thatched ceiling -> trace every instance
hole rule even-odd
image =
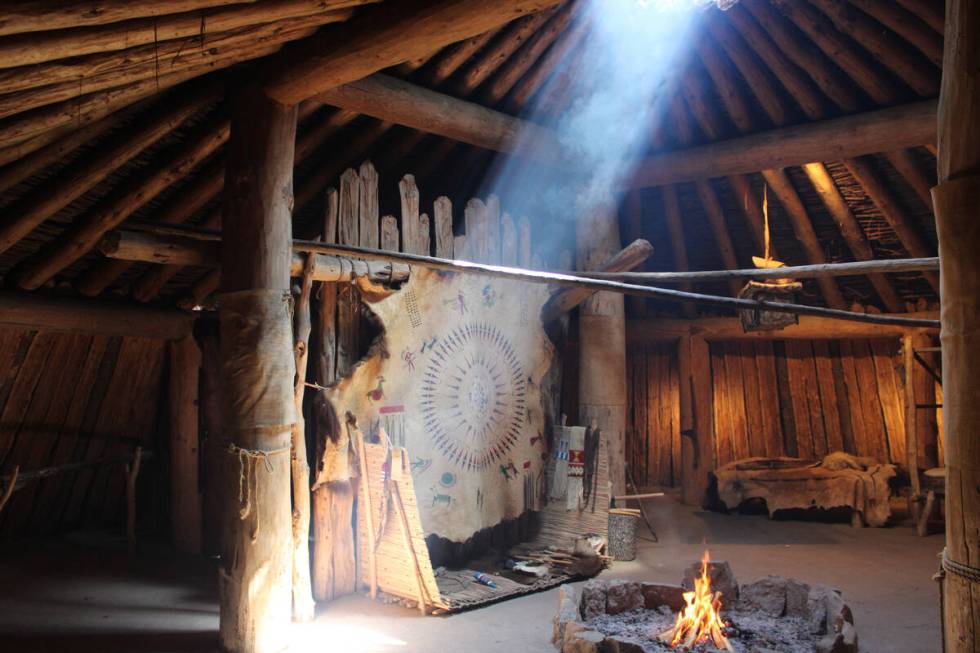
[[[185,296],[203,270],[108,262],[90,246],[108,227],[131,220],[217,225],[229,90],[252,78],[280,47],[326,34],[342,42],[346,20],[381,6],[366,0],[186,0],[146,3],[138,19],[131,3],[101,2],[107,8],[129,5],[128,15],[110,11],[70,14],[77,4],[42,1],[9,3],[0,14],[0,128],[0,272],[7,287],[18,287],[21,270],[42,268],[53,254],[80,249],[38,289],[125,296],[171,305]],[[742,0],[728,11],[709,10],[689,59],[679,70],[670,112],[650,128],[650,152],[674,150],[754,132],[899,105],[939,95],[942,48],[943,0]],[[639,191],[623,205],[623,238],[648,237],[657,249],[649,269],[706,269],[749,265],[752,254],[760,254],[757,212],[764,179],[770,190],[770,215],[777,254],[789,264],[935,254],[936,242],[928,190],[934,182],[934,148],[930,145],[816,166],[725,177]],[[458,201],[472,195],[495,153],[309,101],[301,105],[297,144],[295,225],[298,234],[309,235],[325,191],[344,169],[370,157],[382,177],[382,200],[396,213],[396,199],[383,195],[403,173],[415,173],[426,203],[443,193]],[[535,96],[551,75],[574,76],[582,31],[574,3],[568,2],[385,71],[412,83],[516,116],[532,102],[558,114],[569,99],[552,83],[547,99]],[[935,303],[938,291],[923,275],[910,273],[881,279],[838,278],[836,292],[807,283],[808,302],[852,302],[891,312]],[[831,194],[843,199],[844,224],[817,190],[829,174]],[[675,197],[682,234],[668,228]],[[707,285],[700,290],[729,293],[728,287]]]

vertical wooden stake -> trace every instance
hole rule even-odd
[[[128,548],[131,553],[135,550],[136,539],[135,535],[136,513],[136,485],[137,479],[140,469],[142,453],[142,448],[138,446],[135,449],[132,462],[125,465],[126,483],[126,520],[127,542]]]
[[[174,544],[179,550],[195,554],[201,553],[202,527],[202,498],[199,488],[199,438],[198,401],[200,372],[202,359],[200,350],[192,335],[170,343],[170,438],[171,460],[170,471],[171,523]]]
[[[912,508],[912,517],[917,520],[922,498],[918,464],[918,440],[917,415],[915,391],[915,368],[917,364],[914,358],[914,341],[912,335],[906,335],[902,337],[904,376],[905,426],[906,432],[907,462],[911,485],[910,507]]]
[[[316,262],[316,254],[307,254],[300,283],[300,292],[295,301],[293,334],[295,374],[294,385],[295,420],[291,435],[291,471],[293,502],[292,525],[292,593],[293,621],[304,622],[313,620],[315,609],[312,595],[309,547],[310,521],[310,478],[303,411],[308,354],[308,343],[311,330],[310,299]]]

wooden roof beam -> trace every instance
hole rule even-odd
[[[821,264],[827,262],[803,203],[784,171],[780,169],[763,169],[762,174],[773,189],[787,213],[794,232],[801,243],[810,264]],[[766,80],[762,90],[755,92],[757,96],[777,93],[769,83],[764,70],[749,56],[741,42],[733,39],[728,27],[712,22],[714,36],[721,41],[729,57],[752,88]],[[732,83],[719,59],[709,56],[703,60],[719,90],[726,108],[736,122],[736,128],[740,131],[746,131],[754,126],[744,98]],[[710,138],[716,138],[723,132],[722,117],[705,102],[697,102],[692,105],[692,112],[698,120],[702,128]],[[845,307],[846,303],[835,281],[829,278],[819,278],[818,284],[825,301],[831,307],[841,309]],[[761,103],[772,122],[780,126],[786,119],[786,114],[781,105],[772,103]],[[702,201],[712,222],[720,221],[715,230],[725,228],[720,215],[720,206],[713,207]],[[709,184],[704,179],[696,181],[699,191]],[[734,280],[732,285],[736,295],[742,284]],[[735,181],[732,186],[747,190],[741,181]],[[745,210],[750,224],[757,221]],[[725,262],[729,269],[737,268],[737,264]]]
[[[83,145],[100,137],[113,129],[125,116],[126,112],[118,112],[101,120],[74,131],[64,137],[36,150],[0,169],[0,193],[5,192],[49,166],[63,159]]]
[[[794,186],[784,170],[763,170],[763,176],[789,217],[795,234],[811,264],[827,263],[827,259],[819,240],[815,232],[810,218]],[[848,305],[835,281],[829,278],[818,278],[817,282],[827,304],[833,308],[842,309]]]
[[[533,95],[542,88],[560,62],[565,61],[569,55],[582,41],[585,37],[587,32],[587,20],[578,20],[573,23],[535,64],[531,70],[508,92],[507,104],[508,110],[515,111],[522,109]]]
[[[778,48],[780,53],[806,73],[818,88],[822,90],[843,112],[856,112],[862,107],[862,100],[853,82],[845,75],[811,42],[806,39],[796,38],[793,25],[773,8],[768,0],[742,0],[730,10],[732,24],[739,30],[750,46],[762,55],[767,48],[759,43],[760,34],[747,25],[754,20]]]
[[[173,104],[166,104],[153,112],[132,129],[122,134],[98,153],[84,157],[73,163],[56,177],[5,210],[5,217],[0,227],[0,252],[5,251],[28,234],[39,225],[113,173],[149,146],[177,127],[192,115],[220,97],[223,89],[221,85],[209,84]]]
[[[198,131],[197,135],[175,152],[161,165],[150,169],[139,178],[114,194],[87,214],[74,222],[57,241],[18,266],[13,276],[18,286],[23,289],[36,289],[59,272],[79,259],[96,246],[106,232],[121,224],[136,210],[174,182],[182,177],[225,143],[229,134],[228,118],[220,117]]]
[[[824,118],[826,114],[826,107],[814,97],[807,79],[794,68],[784,64],[784,59],[750,17],[742,13],[735,13],[732,21],[747,35],[750,46],[754,48],[762,61],[774,74],[789,93],[800,105],[809,118],[814,120]],[[803,169],[821,200],[834,219],[855,260],[874,260],[874,254],[860,226],[822,161],[803,164]],[[882,274],[870,274],[869,279],[888,311],[900,311],[901,302],[897,293],[889,280]],[[797,233],[809,254],[818,253],[822,257],[822,250],[816,242],[812,227],[798,226],[804,233]],[[782,180],[783,193],[791,193],[792,186],[783,173],[774,171],[762,174]],[[803,206],[796,192],[792,189],[792,197],[786,198],[798,213]],[[727,78],[718,78],[717,83],[730,84]],[[820,262],[811,258],[811,264]],[[794,229],[798,225],[794,217]]]
[[[58,1],[54,0],[34,0],[28,2],[12,3],[4,8],[3,15],[0,19],[0,37],[6,35],[102,25],[143,18],[154,18],[170,14],[211,9],[231,4],[247,4],[257,0],[145,0],[135,3],[130,0],[100,0],[97,4],[87,0]]]
[[[900,36],[915,47],[935,65],[942,66],[943,44],[942,31],[937,31],[931,28],[926,21],[893,0],[850,0],[853,5],[872,16],[880,23]]]
[[[810,162],[838,160],[873,153],[934,143],[936,136],[936,101],[928,100],[921,102],[844,117],[777,129],[677,151],[654,155],[640,161],[629,185],[633,187],[650,187],[702,178],[754,172],[767,168],[795,166]]]
[[[926,23],[936,32],[941,35],[945,32],[945,3],[932,0],[897,0],[898,4],[902,5],[904,8],[918,17]]]
[[[935,250],[926,244],[912,226],[912,221],[878,172],[868,160],[861,158],[844,159],[844,163],[848,170],[861,186],[895,232],[906,251],[913,257],[920,258],[934,256]],[[925,272],[925,277],[938,295],[940,290],[938,274]]]
[[[540,28],[522,44],[521,48],[498,69],[482,94],[483,101],[491,105],[500,102],[541,58],[544,53],[564,34],[573,18],[573,3],[568,3],[553,15],[544,26]]]
[[[468,96],[491,76],[498,68],[509,60],[523,43],[530,39],[534,34],[553,14],[554,10],[546,10],[514,21],[506,26],[502,32],[477,58],[455,82],[453,89],[454,95]]]
[[[707,179],[700,179],[695,182],[697,194],[710,226],[722,262],[726,269],[735,269],[739,267],[732,239],[726,223],[721,203],[714,188]],[[683,88],[688,105],[702,127],[711,137],[717,135],[721,129],[720,125],[710,118],[702,96],[689,84],[685,84]],[[671,108],[672,121],[678,128],[676,134],[680,143],[686,144],[692,140],[693,134],[688,116],[683,110],[683,105],[679,102],[673,102]],[[736,280],[731,280],[728,284],[732,296],[737,296],[741,288],[742,284]]]
[[[886,105],[894,103],[899,98],[899,91],[891,80],[883,76],[878,68],[862,53],[855,49],[845,36],[834,26],[832,22],[810,3],[796,0],[774,0],[773,4],[826,54],[828,58],[839,66],[878,104]]]
[[[874,253],[862,229],[823,163],[804,164],[803,169],[818,195],[837,225],[847,245],[855,259],[867,261],[875,259]],[[898,312],[903,308],[903,303],[889,280],[882,274],[869,274],[867,277],[889,312]]]
[[[528,149],[544,160],[558,160],[560,147],[554,134],[547,129],[476,104],[423,88],[383,74],[375,75],[321,93],[316,98],[322,102],[416,129],[496,151],[511,151],[519,144],[523,145],[532,140],[536,146]]]
[[[161,71],[161,61],[167,62],[163,69],[169,74],[195,69],[203,74],[270,54],[284,43],[310,36],[321,25],[342,20],[347,16],[346,12],[291,19],[207,36],[206,47],[202,48],[199,39],[170,41],[109,53],[92,55],[69,60],[4,70],[0,70],[0,86],[5,92],[0,98],[0,118],[74,98],[81,92],[86,94],[135,83],[158,76]]]
[[[373,0],[279,0],[275,2],[259,2],[249,5],[227,7],[77,29],[63,29],[45,28],[45,32],[11,36],[0,39],[0,68],[36,65],[55,60],[120,50],[146,45],[159,45],[179,39],[194,39],[200,49],[202,32],[207,38],[216,33],[296,18],[337,13],[346,18],[345,9]],[[144,3],[129,3],[136,8]]]
[[[189,187],[183,190],[153,217],[153,221],[165,224],[179,224],[191,219],[196,212],[217,198],[223,188],[224,172],[224,163],[221,159],[196,177]],[[295,162],[301,162],[330,136],[357,116],[353,112],[336,111],[326,119],[318,122],[298,137],[295,149]],[[121,260],[106,260],[97,263],[80,275],[74,285],[79,292],[88,296],[97,296],[131,267],[129,262]],[[133,290],[138,299],[149,294],[148,298],[140,301],[146,301],[156,295],[166,282],[180,270],[180,266],[167,265],[145,272],[134,284]]]
[[[485,32],[525,15],[545,10],[557,5],[560,0],[501,0],[491,3],[480,0],[408,0],[404,2],[388,2],[358,15],[339,29],[329,30],[281,58],[275,71],[264,85],[265,94],[282,105],[292,105],[336,87],[368,76],[380,70],[429,53],[443,46],[458,42]]]
[[[938,68],[927,61],[904,43],[897,39],[879,23],[864,12],[838,0],[810,0],[833,22],[840,31],[849,35],[871,53],[873,57],[885,67],[893,72],[919,95],[925,97],[931,97],[937,94],[939,89],[940,75]]]
[[[193,315],[175,310],[155,309],[142,306],[4,291],[0,291],[0,326],[14,328],[115,336],[132,336],[169,339],[179,339],[191,334],[194,319]]]

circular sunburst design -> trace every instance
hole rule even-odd
[[[501,459],[519,438],[526,414],[526,383],[522,366],[508,339],[492,324],[480,322],[459,326],[441,338],[432,351],[426,366],[421,391],[421,410],[426,428],[441,452],[450,460],[467,469],[482,469]]]

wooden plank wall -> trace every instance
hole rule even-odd
[[[713,443],[716,467],[744,457],[792,456],[815,459],[838,450],[904,465],[906,459],[903,373],[899,339],[811,340],[737,340],[709,342],[713,397],[714,436]],[[630,402],[626,461],[640,486],[679,486],[679,404],[675,342],[664,342],[634,348],[629,352]],[[943,451],[934,423],[921,419],[929,433],[919,432],[920,468],[935,465],[935,450]],[[931,403],[934,398],[917,396],[917,403]]]
[[[873,339],[868,340],[743,340],[711,342],[710,347],[714,397],[715,445],[716,465],[722,465],[736,459],[754,456],[793,456],[815,460],[833,451],[843,451],[880,460],[904,464],[906,459],[903,381],[898,339]]]
[[[166,398],[163,386],[165,341],[151,339],[97,336],[6,329],[0,330],[0,473],[9,475],[17,464],[23,472],[71,462],[129,456],[137,445],[154,450],[162,420],[158,418]],[[98,525],[121,519],[124,501],[124,478],[120,467],[102,467],[64,474],[30,483],[15,492],[0,516],[0,537],[9,538],[56,532],[83,525]],[[158,470],[163,454],[143,467],[143,482]]]
[[[680,456],[680,404],[676,347],[674,343],[665,342],[648,345],[629,353],[628,388],[630,395],[628,402],[626,454],[628,467],[637,486],[679,486],[681,465]]]

